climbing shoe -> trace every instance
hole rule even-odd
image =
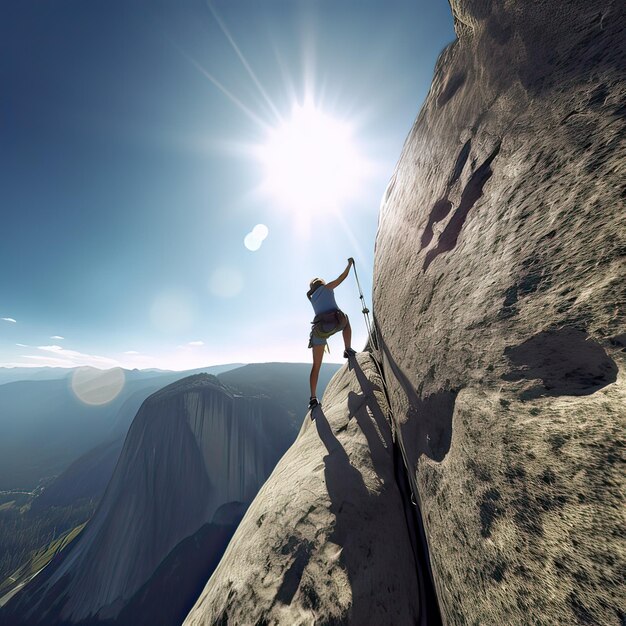
[[[310,399],[308,407],[309,409],[310,410],[319,405],[320,404],[318,400],[315,396],[314,396],[310,398]]]
[[[344,351],[343,356],[345,357],[343,358],[348,358],[352,357],[356,355],[356,351],[354,349],[350,348],[349,348],[345,350]]]

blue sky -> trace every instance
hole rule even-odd
[[[0,365],[94,365],[180,369],[227,362],[308,361],[307,338],[312,311],[304,295],[313,276],[334,279],[353,255],[369,302],[379,202],[406,137],[430,85],[434,63],[441,49],[454,38],[450,9],[446,1],[242,0],[129,2],[108,0],[38,2],[22,0],[0,4],[0,210]],[[351,145],[363,163],[354,193],[329,210],[283,203],[265,189],[266,171],[259,158],[273,130],[291,119],[293,108],[305,102],[349,131]],[[336,292],[338,303],[351,316],[357,349],[366,341],[355,282],[352,276]],[[243,239],[259,223],[269,232],[257,251],[247,250]],[[331,340],[330,361],[341,361],[341,339]]]

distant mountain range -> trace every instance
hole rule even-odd
[[[278,460],[295,439],[306,408],[308,365],[275,363],[246,366],[221,374],[219,378],[208,374],[190,376],[164,387],[145,400],[132,424],[106,492],[93,518],[74,540],[37,577],[13,598],[0,615],[1,623],[14,624],[100,623],[123,624],[157,623],[177,625],[192,606],[248,506]],[[69,501],[102,487],[102,475],[109,470],[119,442],[113,441],[98,447],[74,463],[32,504],[35,509]],[[338,366],[328,365],[322,371],[320,387],[325,386]]]
[[[90,436],[109,436],[73,461],[22,508],[32,527],[52,515],[77,520],[47,548],[43,545],[30,564],[26,563],[16,573],[14,582],[0,580],[0,607],[40,569],[46,568],[9,603],[10,613],[0,611],[0,623],[58,623],[61,613],[96,623],[134,624],[145,623],[177,624],[187,613],[219,559],[247,507],[281,455],[296,438],[308,399],[309,364],[269,363],[236,367],[222,366],[218,377],[205,373],[181,379],[154,392],[153,387],[179,373],[130,372],[115,411],[89,413],[97,418]],[[18,393],[30,392],[24,404],[31,409],[41,407],[44,416],[32,416],[20,434],[46,426],[50,416],[62,416],[57,425],[70,441],[76,436],[71,427],[92,408],[79,405],[76,414],[63,415],[73,400],[65,372],[63,379],[16,381],[0,385],[0,399],[3,393],[26,416],[26,407],[18,405]],[[61,580],[69,581],[65,595],[69,600],[48,613],[44,591]],[[323,389],[339,366],[327,363],[321,370],[319,388]],[[106,487],[106,493],[94,517],[81,533],[89,503],[98,502]],[[140,409],[126,438],[123,434],[140,404]],[[44,450],[47,437],[34,437],[36,443]],[[170,597],[166,604],[157,602],[167,588]],[[39,609],[24,611],[23,600]],[[0,532],[3,512],[0,506]]]
[[[0,396],[0,490],[20,489],[31,490],[63,471],[72,462],[95,446],[124,436],[131,421],[145,398],[161,387],[198,371],[184,372],[162,372],[151,370],[124,370],[125,384],[118,396],[108,404],[97,406],[88,405],[77,399],[70,386],[73,369],[55,368],[0,368]],[[232,364],[208,367],[200,370],[209,373],[218,374],[241,365]]]

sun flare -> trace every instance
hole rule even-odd
[[[363,176],[363,161],[354,144],[350,127],[328,116],[311,104],[293,107],[291,118],[278,127],[270,131],[266,142],[260,149],[260,158],[265,172],[264,189],[275,200],[288,209],[327,212],[340,210],[345,203],[356,196]]]

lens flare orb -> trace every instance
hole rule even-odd
[[[123,389],[125,382],[125,376],[124,371],[120,368],[114,368],[107,370],[101,370],[86,366],[78,368],[72,373],[71,384],[72,391],[79,400],[86,404],[94,406],[103,405],[108,403],[115,399]]]
[[[266,225],[262,224],[257,224],[250,233],[247,234],[244,239],[244,244],[247,249],[251,251],[255,251],[259,250],[263,242],[267,237],[269,233],[269,230]]]

